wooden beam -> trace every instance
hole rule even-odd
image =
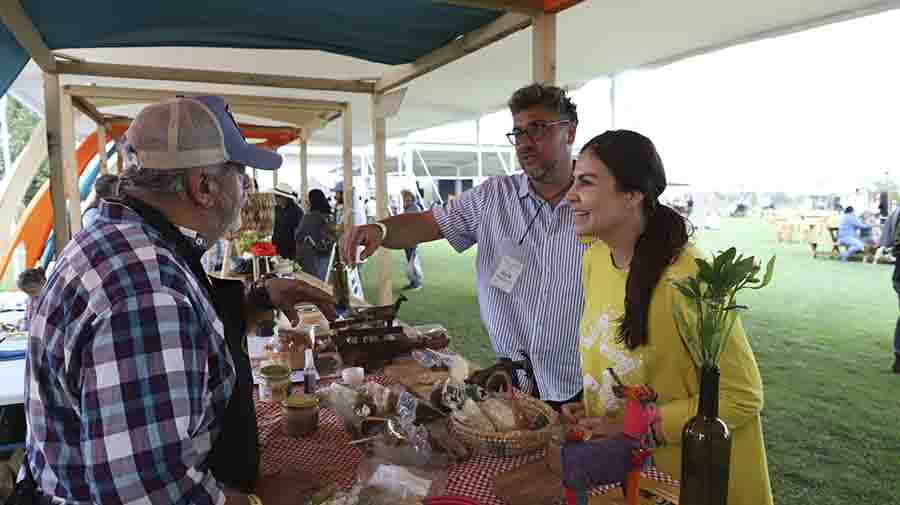
[[[489,10],[518,13],[533,16],[544,12],[544,4],[543,0],[438,0],[443,3]]]
[[[489,24],[470,32],[410,64],[406,64],[387,74],[377,81],[375,88],[376,93],[385,93],[429,72],[448,64],[464,56],[529,26],[532,22],[532,17],[520,14],[510,13],[502,16]]]
[[[374,83],[362,80],[345,80],[278,75],[178,68],[84,62],[65,62],[59,61],[57,65],[59,72],[66,74],[121,78],[226,84],[343,92],[360,93],[373,93]]]
[[[58,51],[55,51],[54,54],[57,59],[59,59],[76,62],[83,62],[86,60],[83,58],[77,57],[69,54]]]
[[[556,31],[556,14],[542,14],[534,18],[532,33],[532,54],[533,60],[532,73],[533,81],[547,85],[556,85],[556,44],[557,40]]]
[[[342,154],[343,172],[343,214],[344,231],[349,231],[354,224],[353,221],[354,212],[353,187],[353,177],[352,168],[353,164],[352,147],[352,111],[349,103],[342,114],[343,146]]]
[[[203,92],[189,92],[174,90],[156,90],[129,88],[93,86],[68,85],[63,88],[68,94],[87,99],[130,100],[137,102],[156,102],[177,96],[184,96],[201,95]],[[229,105],[249,107],[269,107],[291,109],[297,109],[307,111],[327,111],[342,112],[347,102],[341,101],[284,98],[259,96],[219,94]]]
[[[60,98],[61,120],[61,135],[62,155],[64,166],[64,177],[66,184],[66,193],[68,204],[69,227],[73,236],[81,229],[81,207],[78,170],[76,156],[76,147],[74,129],[75,114],[71,96],[63,93]]]
[[[44,73],[43,77],[44,87],[45,114],[49,172],[50,188],[53,211],[53,224],[54,246],[57,257],[61,254],[63,248],[71,236],[66,215],[66,197],[63,156],[61,137],[62,122],[60,105],[61,93],[59,82],[59,76],[55,74]]]
[[[97,145],[98,149],[98,154],[101,174],[105,175],[109,173],[108,165],[107,150],[106,145],[108,141],[105,122],[97,122],[97,133],[98,141]]]
[[[71,96],[71,98],[73,107],[86,116],[92,119],[96,124],[102,124],[105,120],[105,118],[101,112],[89,102],[83,98],[78,96]]]
[[[300,174],[301,178],[300,187],[300,196],[301,200],[306,200],[309,191],[308,168],[308,133],[302,129],[297,139],[300,149],[299,153],[300,163]]]
[[[18,42],[45,73],[56,73],[57,69],[56,59],[30,18],[24,10],[19,0],[0,0],[0,19],[6,26]]]
[[[399,110],[405,98],[405,95],[408,88],[402,88],[387,94],[378,94],[378,100],[373,100],[373,105],[377,104],[378,107],[374,111],[378,118],[386,119],[394,116]]]
[[[386,147],[386,119],[384,115],[377,112],[382,109],[384,96],[376,93],[372,98],[372,126],[374,150],[374,172],[376,191],[376,217],[380,220],[385,219],[389,216],[388,207],[387,182],[385,169]],[[390,249],[380,248],[377,252],[376,262],[378,285],[377,294],[377,303],[381,305],[388,305],[392,303],[392,266]]]
[[[582,2],[584,0],[543,0],[544,5],[543,12],[549,14],[554,14],[562,11]]]

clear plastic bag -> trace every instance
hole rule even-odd
[[[406,503],[415,503],[427,496],[438,496],[446,493],[447,483],[447,468],[428,468],[408,466],[393,464],[379,457],[365,459],[360,466],[358,472],[359,481],[363,486],[362,498],[367,496],[371,498],[381,497],[404,501],[379,501],[359,502],[371,505]]]

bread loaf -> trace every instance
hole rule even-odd
[[[504,432],[518,429],[517,421],[514,410],[508,402],[499,398],[488,398],[479,404],[481,409],[496,428],[496,431]]]
[[[497,431],[496,427],[477,404],[471,398],[466,398],[461,409],[453,411],[453,417],[463,424],[480,431]]]

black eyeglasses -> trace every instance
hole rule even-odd
[[[521,136],[526,134],[532,142],[536,142],[542,139],[547,133],[550,127],[562,124],[567,124],[573,122],[570,120],[559,120],[554,122],[537,121],[530,123],[523,129],[515,128],[510,132],[506,134],[506,136],[512,145],[517,145]]]

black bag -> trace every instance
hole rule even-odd
[[[32,476],[29,464],[26,457],[22,463],[25,469],[25,475],[23,480],[16,482],[14,489],[10,496],[5,500],[4,505],[36,505],[44,503],[50,503],[50,499],[41,500],[37,492],[37,485]]]

